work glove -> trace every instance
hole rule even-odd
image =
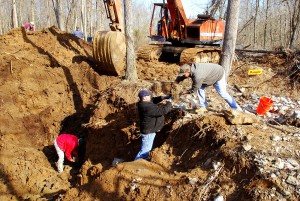
[[[162,97],[163,100],[172,98],[172,94],[168,94],[168,95]]]

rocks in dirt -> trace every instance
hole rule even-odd
[[[282,141],[282,137],[276,135],[272,135],[271,138],[271,140],[276,141]]]
[[[192,178],[188,177],[188,182],[193,185],[197,183],[196,182],[199,180],[196,178]]]
[[[221,167],[222,163],[217,161],[214,161],[212,164],[214,170],[216,170]]]
[[[124,162],[124,159],[120,158],[114,158],[113,163],[112,161],[112,166],[116,166],[119,162],[120,163]]]
[[[290,158],[286,160],[288,161],[286,162],[290,163],[290,164],[298,169],[300,169],[300,165],[299,164],[296,160]]]
[[[204,164],[204,166],[208,167],[209,165],[212,161],[211,157],[210,159],[209,157]]]
[[[274,155],[264,155],[258,154],[255,156],[255,160],[258,164],[259,170],[261,172],[261,176],[266,178],[273,182],[277,187],[272,190],[274,190],[274,194],[280,197],[287,196],[291,196],[291,192],[296,192],[300,195],[297,191],[299,187],[299,182],[300,176],[299,174],[300,166],[296,159],[291,158],[285,159],[278,157]]]
[[[136,191],[134,192],[139,192],[140,191],[139,186],[139,185],[142,180],[142,178],[140,177],[136,177],[138,178],[133,178],[129,185],[129,188],[131,192]]]
[[[276,97],[272,96],[271,98],[274,102],[269,112],[263,117],[266,118],[272,123],[279,124],[284,124],[293,125],[300,128],[300,105],[297,101],[293,101],[289,98],[283,97]],[[250,100],[247,100],[247,104],[242,106],[246,112],[241,112],[234,110],[223,110],[226,119],[232,124],[251,124],[259,122],[259,118],[258,118],[250,113],[256,114],[256,109],[261,97],[255,94],[250,94]],[[199,102],[195,94],[190,94],[188,95],[182,95],[174,100],[173,101],[173,107],[178,108],[184,110],[192,110],[198,108]],[[213,111],[217,112],[218,111],[212,110],[208,111]]]
[[[284,169],[292,171],[293,170],[300,170],[300,166],[298,162],[294,159],[289,159],[285,160],[278,157],[277,158],[274,156],[270,157],[261,155],[257,155],[256,154],[254,162],[255,160],[259,165],[264,166],[264,169],[262,169],[266,172],[270,171],[271,169],[274,170],[273,168],[268,169],[270,168],[268,167],[273,167],[277,169]]]
[[[214,201],[224,201],[224,197],[221,195],[219,195],[212,200]]]
[[[273,165],[274,167],[279,169],[283,169],[285,164],[280,158],[278,158],[274,160],[274,164]]]
[[[251,124],[259,122],[259,120],[256,116],[252,114],[246,113],[236,110],[224,110],[222,111],[226,119],[232,124]]]
[[[242,146],[245,151],[247,151],[251,150],[252,146],[251,145],[246,143],[247,144],[243,144]]]
[[[182,96],[179,98],[174,100],[173,103],[175,104],[173,104],[175,108],[179,108],[183,110],[192,109],[196,109],[198,107],[199,103],[199,102],[195,95],[193,94],[187,94],[189,95]]]
[[[292,117],[298,119],[300,119],[300,110],[296,110],[296,112],[295,110]]]
[[[300,184],[299,183],[298,179],[292,176],[289,176],[286,181],[286,183],[296,186]]]
[[[298,127],[300,127],[300,106],[299,101],[296,100],[294,101],[288,97],[280,97],[272,96],[271,99],[273,100],[273,104],[269,111],[268,111],[264,117],[265,118],[271,123],[274,124],[279,125],[277,124],[286,125],[290,125]],[[259,102],[260,97],[256,94],[252,94],[249,96],[251,100],[247,100],[247,104],[243,105],[243,108],[248,111],[252,113],[256,114],[256,109]]]

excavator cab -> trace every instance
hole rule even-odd
[[[211,16],[207,15],[198,15],[196,19],[187,19],[184,9],[180,0],[167,0],[167,3],[153,3],[153,9],[152,16],[150,26],[150,39],[157,41],[167,41],[173,43],[177,45],[181,43],[187,45],[211,45],[216,44],[223,39],[223,34],[225,27],[225,22],[221,20],[214,20]],[[155,22],[157,25],[157,34],[155,34],[154,27]]]
[[[167,5],[162,3],[154,3],[150,25],[150,36],[151,40],[161,42],[165,42],[167,39],[169,34],[168,33],[169,28],[168,26],[169,22]]]

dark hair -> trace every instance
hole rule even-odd
[[[85,141],[83,138],[79,138],[78,141],[78,146],[80,146],[84,145]]]

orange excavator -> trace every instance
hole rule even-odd
[[[216,20],[207,15],[198,15],[196,19],[187,19],[181,0],[163,0],[163,3],[154,3],[153,11],[150,26],[150,38],[155,43],[143,46],[137,51],[137,57],[146,60],[157,59],[164,53],[180,55],[180,63],[195,62],[208,62],[219,63],[221,49],[219,47],[222,42],[224,36],[225,22],[222,20]],[[112,75],[124,75],[125,69],[125,63],[126,49],[124,31],[123,18],[120,0],[103,0],[108,19],[110,20],[110,25],[111,31],[99,32],[94,35],[93,51],[94,57],[103,71]]]

